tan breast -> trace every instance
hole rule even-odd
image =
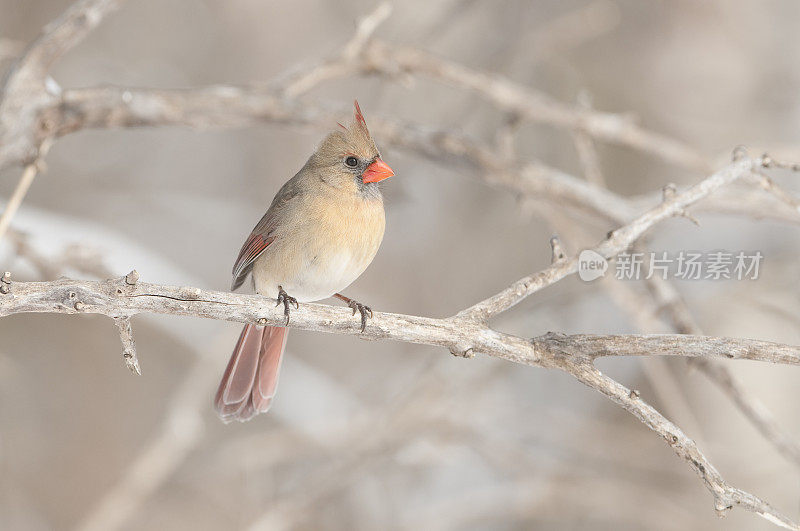
[[[386,225],[382,199],[366,199],[360,194],[325,186],[314,193],[300,196],[282,213],[279,225],[275,232],[276,239],[254,264],[253,275],[258,293],[275,297],[279,284],[291,295],[302,301],[320,300],[344,289],[358,277],[372,261],[381,243]]]

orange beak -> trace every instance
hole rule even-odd
[[[364,171],[362,175],[363,182],[368,183],[378,182],[388,178],[394,175],[393,170],[384,162],[379,158],[378,158],[368,166]]]

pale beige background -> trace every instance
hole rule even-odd
[[[239,330],[238,324],[147,316],[133,321],[144,375],[135,379],[123,368],[117,331],[105,317],[17,315],[0,320],[0,529],[70,529],[85,521],[149,448],[159,459],[140,470],[149,493],[133,500],[129,516],[115,505],[122,529],[245,529],[256,521],[307,529],[774,529],[754,514],[733,510],[725,520],[715,518],[711,497],[685,463],[635,419],[563,374],[479,358],[468,361],[425,347],[292,330],[274,411],[247,424],[223,426],[211,411],[211,397]],[[624,1],[591,3],[604,17],[598,27],[553,29],[553,21],[590,4],[578,1],[424,2],[400,2],[378,33],[389,42],[413,45],[474,67],[503,74],[571,103],[586,89],[600,110],[636,113],[648,127],[680,138],[708,155],[723,155],[735,146],[794,147],[800,139],[799,3],[784,1]],[[83,132],[56,142],[15,223],[56,254],[64,244],[80,242],[102,251],[115,275],[137,267],[145,280],[227,290],[231,265],[242,241],[282,183],[300,167],[324,132],[267,125],[242,130],[197,132],[178,128]],[[263,82],[299,63],[322,58],[348,40],[356,19],[375,7],[370,1],[143,0],[129,2],[58,63],[52,75],[61,86],[120,85],[170,87]],[[377,259],[347,293],[384,311],[446,317],[548,263],[550,230],[505,191],[489,188],[468,170],[386,147],[383,155],[398,175],[386,183],[387,232]],[[679,283],[705,332],[798,343],[798,227],[731,217],[703,216],[699,230],[683,219],[670,220],[654,232],[655,249],[759,249],[766,255],[760,281]],[[776,453],[713,386],[679,362],[669,363],[680,394],[658,398],[642,373],[642,360],[627,359],[601,365],[685,428],[732,484],[760,495],[796,520],[800,515],[798,470]],[[344,105],[357,96],[366,115],[393,116],[490,140],[502,116],[470,93],[421,79],[408,88],[380,79],[348,79],[319,86],[308,97]],[[597,285],[569,279],[531,298],[497,321],[497,328],[528,336],[549,332],[635,332],[629,313],[617,307]],[[668,182],[691,184],[703,176],[626,149],[600,146],[602,169],[612,189],[627,195],[658,189]],[[798,409],[800,374],[795,368],[736,363],[733,370],[769,406],[788,431],[800,437]],[[70,2],[0,0],[0,37],[27,42]],[[580,169],[569,133],[530,124],[520,131],[519,152],[580,175]],[[20,279],[36,279],[35,271],[0,244],[0,265]],[[0,173],[0,195],[8,197],[19,173],[17,169]],[[793,175],[777,175],[783,186],[797,190]],[[596,226],[595,239],[612,227]]]

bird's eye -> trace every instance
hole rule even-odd
[[[348,166],[352,168],[356,167],[358,164],[358,160],[356,157],[352,156],[348,156],[345,160],[345,164]]]

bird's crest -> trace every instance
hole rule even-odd
[[[348,129],[352,137],[359,140],[367,142],[368,144],[372,144],[372,139],[368,129],[360,107],[358,101],[354,99],[354,121]]]
[[[318,148],[317,153],[317,159],[324,161],[324,164],[329,164],[333,161],[337,161],[348,152],[365,159],[370,159],[379,155],[378,150],[370,134],[358,102],[354,100],[354,117],[351,123],[346,126],[338,122],[340,129],[329,134]]]
[[[351,124],[346,129],[345,135],[348,141],[360,156],[364,156],[368,153],[373,152],[377,155],[377,149],[368,129],[361,109],[357,100],[354,100],[354,118]]]

